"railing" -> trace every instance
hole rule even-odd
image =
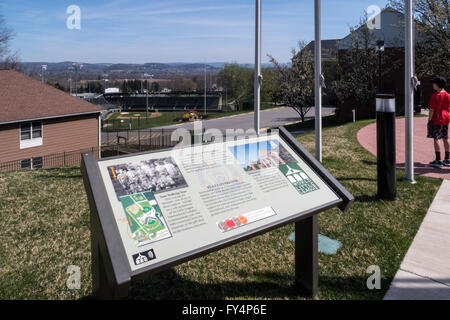
[[[173,129],[142,129],[140,130],[126,130],[104,131],[102,134],[102,141],[103,147],[108,148],[118,146],[123,149],[128,148],[137,152],[169,148],[174,147],[177,143],[176,141],[172,141],[172,135],[175,130]]]
[[[101,153],[102,158],[147,151],[164,149],[173,147],[178,143],[171,141],[173,130],[158,130],[149,129],[136,132],[127,132],[119,131],[112,133],[104,133],[104,138],[108,138],[100,148],[96,147],[92,148],[74,151],[50,154],[33,158],[39,164],[39,168],[30,168],[33,169],[45,169],[67,167],[81,165],[82,153],[92,152],[97,159]],[[0,171],[15,171],[22,170],[21,164],[21,160],[16,160],[7,162],[0,163]],[[31,163],[35,162],[31,159]]]
[[[81,163],[82,153],[92,152],[96,158],[98,158],[100,149],[98,148],[90,148],[88,149],[80,150],[68,152],[56,153],[43,156],[36,157],[32,159],[38,159],[42,158],[42,162],[39,161],[39,168],[34,168],[37,169],[46,168],[44,169],[75,166],[79,166]],[[13,171],[22,170],[21,165],[21,160],[12,161],[0,163],[0,171]]]

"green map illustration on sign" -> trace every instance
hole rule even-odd
[[[123,206],[132,237],[136,242],[137,246],[142,246],[153,242],[172,237],[167,225],[155,198],[152,192],[146,192],[144,193],[140,193],[128,196],[121,197],[120,200]]]
[[[289,163],[285,165],[280,165],[279,168],[282,173],[297,190],[301,194],[303,195],[320,189],[311,178],[301,169],[297,163]]]

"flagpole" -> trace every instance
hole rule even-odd
[[[322,97],[322,59],[321,55],[322,51],[321,36],[321,0],[315,0],[315,137],[316,159],[320,162],[322,162]]]
[[[413,21],[413,0],[405,0],[405,28],[406,26],[405,35],[406,36],[405,43],[405,117],[406,122],[405,127],[406,130],[405,135],[406,152],[405,153],[405,170],[406,180],[415,184],[414,171],[414,155],[413,151],[414,141],[414,90],[413,86],[414,68],[414,40],[413,32],[414,28]]]
[[[261,67],[261,0],[256,0],[255,28],[255,57],[254,94],[254,107],[255,111],[254,120],[254,125],[257,136],[260,134],[260,118],[261,96],[261,86],[262,82]]]

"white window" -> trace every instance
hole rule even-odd
[[[43,128],[42,121],[37,121],[33,122],[22,123],[20,126],[20,148],[23,149],[35,147],[43,145]]]

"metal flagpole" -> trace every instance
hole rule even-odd
[[[261,96],[261,86],[262,82],[261,65],[261,0],[256,0],[255,28],[255,57],[254,93],[254,107],[255,111],[254,118],[254,125],[257,136],[260,134],[260,118]]]
[[[414,174],[414,156],[413,151],[414,139],[414,90],[413,86],[414,70],[414,49],[413,32],[414,28],[413,23],[413,0],[405,0],[405,20],[406,30],[405,34],[406,38],[405,43],[405,100],[406,130],[405,135],[406,139],[405,160],[406,180],[415,183]]]
[[[315,137],[316,159],[320,162],[322,162],[322,80],[322,61],[321,26],[321,0],[315,0]]]

